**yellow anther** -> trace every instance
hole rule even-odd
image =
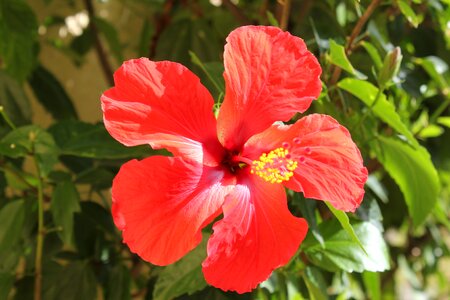
[[[288,181],[294,174],[293,171],[297,168],[298,164],[297,161],[291,159],[288,150],[282,147],[279,147],[267,153],[262,154],[259,159],[252,162],[251,170],[251,174],[255,174],[259,176],[268,182],[273,183],[280,183],[284,181]]]

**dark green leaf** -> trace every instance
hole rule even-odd
[[[53,74],[41,65],[39,65],[33,72],[29,78],[29,82],[37,99],[53,117],[55,120],[72,119],[77,119],[77,114],[71,100],[63,87]]]
[[[54,299],[75,300],[83,299],[84,300],[91,300],[97,299],[97,281],[91,268],[87,261],[75,261],[64,267],[55,277],[54,282],[59,283],[55,286]]]
[[[0,272],[0,299],[8,299],[8,294],[9,294],[14,282],[14,278],[13,274]]]
[[[160,273],[153,292],[154,300],[162,300],[174,298],[186,293],[191,294],[206,287],[206,283],[204,279],[201,267],[201,263],[206,256],[206,250],[207,238],[203,236],[203,241],[199,246],[184,257],[180,261],[168,266]]]
[[[15,200],[7,203],[0,211],[0,218],[1,222],[0,231],[0,257],[4,257],[9,250],[20,240],[22,231],[24,225],[25,217],[25,213],[24,200]]]
[[[110,50],[113,54],[116,59],[118,64],[120,64],[123,62],[122,47],[120,43],[118,33],[115,27],[110,23],[104,19],[96,17],[94,21],[97,27],[101,33],[102,33],[106,40],[108,44],[108,46]]]
[[[35,155],[39,163],[41,175],[46,176],[51,170],[53,166],[57,161],[58,150],[51,135],[40,127],[34,125],[30,125],[15,129],[6,135],[0,142],[0,154],[15,158],[20,157],[24,157],[27,155]]]
[[[33,12],[25,1],[21,0],[13,1],[0,1],[0,56],[7,72],[20,81],[24,81],[33,68],[35,63],[36,52],[34,47],[37,36],[37,21]]]
[[[202,70],[206,75],[210,81],[212,83],[219,93],[224,93],[225,91],[225,84],[222,75],[224,71],[224,66],[220,63],[203,63],[197,56],[194,52],[190,51],[189,53],[191,57],[192,62],[201,68]]]
[[[397,139],[380,136],[378,137],[379,147],[372,148],[376,151],[378,160],[381,162],[391,177],[394,179],[401,189],[408,207],[409,212],[413,220],[415,225],[420,225],[432,210],[437,199],[440,186],[437,172],[426,149],[420,147],[415,149]]]
[[[29,122],[31,118],[31,114],[30,103],[22,87],[14,80],[1,70],[0,71],[0,104],[3,108],[5,113],[11,120],[14,125],[18,126],[23,125]]]
[[[323,246],[310,236],[307,236],[302,246],[303,249],[308,258],[315,264],[327,270],[332,271],[343,270],[349,272],[357,272],[370,271],[379,272],[389,269],[389,259],[387,247],[379,230],[369,222],[365,222],[353,224],[353,228],[360,241],[367,253],[364,253],[359,245],[353,241],[346,231],[339,226],[337,220],[332,220],[323,222],[319,225],[319,229],[323,236],[325,241]]]
[[[116,141],[111,137],[102,124],[98,124],[94,125],[78,121],[74,121],[64,121],[57,123],[49,128],[49,131],[53,136],[57,144],[60,148],[61,154],[92,158],[113,159],[121,158],[136,157],[151,153],[150,147],[126,147]]]
[[[129,300],[131,295],[130,287],[131,279],[130,274],[130,270],[126,267],[122,265],[117,265],[111,270],[108,284],[108,288],[106,292],[106,300]]]
[[[58,183],[52,194],[51,209],[55,226],[60,227],[62,229],[57,231],[62,241],[66,244],[71,245],[73,240],[73,231],[74,213],[80,211],[80,207],[79,202],[80,201],[78,192],[75,186],[72,182],[68,181],[62,181],[64,182]]]

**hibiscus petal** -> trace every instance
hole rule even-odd
[[[176,156],[180,155],[207,164],[217,164],[222,155],[221,148],[216,136],[216,122],[212,109],[214,102],[212,97],[205,87],[201,84],[199,78],[181,64],[166,61],[160,62],[154,62],[144,58],[126,61],[114,74],[115,86],[108,90],[101,96],[105,127],[115,139],[128,146],[134,146],[148,143],[154,148],[166,148]]]
[[[112,212],[115,224],[122,232],[124,241],[129,247],[131,251],[136,253],[145,260],[158,265],[166,265],[176,261],[199,244],[201,240],[201,229],[221,213],[221,207],[227,193],[234,187],[234,183],[218,168],[206,167],[194,162],[187,162],[180,158],[153,156],[141,161],[133,160],[126,163],[121,168],[113,183],[112,191],[113,203]]]
[[[359,150],[352,140],[348,130],[331,117],[326,115],[313,114],[303,118],[292,125],[284,125],[276,124],[262,133],[253,137],[246,144],[242,155],[251,159],[257,159],[262,153],[266,153],[278,147],[287,146],[292,158],[298,162],[298,166],[295,170],[292,178],[285,183],[286,187],[304,193],[305,197],[329,201],[335,208],[346,211],[354,211],[360,204],[364,195],[364,185],[367,179],[367,170],[363,165],[363,161]]]
[[[208,283],[225,291],[231,290],[240,293],[248,292],[255,288],[259,283],[267,279],[275,268],[285,265],[292,258],[306,234],[308,226],[304,219],[294,217],[288,210],[285,192],[282,185],[268,183],[257,177],[246,176],[227,197],[223,206],[224,218],[213,225],[214,232],[209,241],[207,249],[208,256],[202,265],[205,278]]]
[[[275,27],[263,26],[245,26],[232,31],[227,39],[224,55],[226,91],[225,98],[218,117],[218,131],[219,139],[225,147],[231,150],[239,149],[249,137],[266,129],[275,121],[287,121],[297,112],[304,112],[310,105],[313,99],[317,98],[321,90],[321,83],[320,79],[321,69],[317,59],[307,50],[303,40]]]

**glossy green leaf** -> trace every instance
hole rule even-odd
[[[325,202],[327,206],[340,223],[342,227],[349,235],[356,244],[358,244],[363,252],[367,254],[367,253],[355,232],[346,213],[343,211],[335,209],[329,202]]]
[[[450,128],[450,117],[440,117],[437,119],[437,123],[438,123],[448,128]]]
[[[337,44],[334,40],[330,40],[330,57],[329,57],[332,64],[336,65],[342,69],[343,69],[351,74],[355,74],[355,70],[350,62],[347,57],[345,52],[345,48],[341,45]]]
[[[374,114],[380,119],[401,134],[404,135],[413,146],[418,147],[419,144],[407,127],[402,121],[393,104],[388,101],[383,93],[379,94],[378,88],[373,85],[369,82],[351,78],[346,78],[338,83],[338,86],[350,93],[360,100],[370,108],[371,107]],[[378,93],[379,95],[378,100],[376,101]]]
[[[308,235],[303,244],[302,248],[307,257],[316,265],[324,269],[334,272],[334,271],[343,270],[349,272],[360,272],[367,271],[380,272],[389,269],[389,257],[387,247],[380,231],[372,223],[366,222],[353,224],[353,228],[360,241],[367,253],[364,253],[359,245],[355,243],[349,234],[343,229],[339,225],[337,220],[323,221],[318,227],[324,237],[325,242],[323,247],[313,238]]]
[[[374,146],[377,157],[389,174],[396,182],[399,186],[404,196],[410,214],[416,227],[424,222],[426,217],[432,210],[436,202],[440,188],[439,179],[435,168],[426,149],[421,147],[415,149],[399,140],[382,136],[378,136],[378,147]]]
[[[448,69],[448,65],[441,59],[435,56],[429,56],[427,57],[414,59],[414,62],[422,67],[436,84],[438,85],[440,89],[445,89],[449,87],[447,80],[444,76],[444,74]]]
[[[57,123],[50,127],[49,131],[53,136],[57,144],[60,148],[60,153],[64,155],[70,155],[82,157],[93,158],[112,159],[132,157],[138,157],[147,154],[151,154],[151,148],[146,146],[138,147],[126,147],[113,139],[102,124],[98,124],[96,125],[72,120]]]
[[[61,84],[54,75],[41,65],[39,65],[32,73],[28,81],[35,95],[38,100],[52,116],[55,120],[72,119],[77,119],[77,114],[72,102],[65,90]]]
[[[1,226],[0,227],[0,257],[4,257],[7,252],[20,240],[22,231],[24,225],[25,217],[25,213],[24,200],[17,200],[15,201],[11,201],[1,208],[0,213]]]
[[[206,258],[206,251],[207,237],[204,236],[202,242],[199,246],[189,253],[179,261],[166,267],[160,274],[154,288],[153,294],[154,300],[162,300],[174,298],[183,294],[191,294],[197,291],[201,290],[207,286],[202,273],[201,262]]]
[[[410,24],[414,27],[418,27],[418,26],[421,22],[423,18],[418,16],[411,7],[409,3],[405,0],[397,0],[398,8],[399,6],[400,10],[402,13],[406,18]]]
[[[73,235],[74,213],[80,211],[79,199],[79,195],[75,185],[69,181],[63,181],[57,185],[53,192],[52,196],[51,205],[51,210],[53,218],[54,225],[61,228],[58,231],[58,235],[65,244],[72,245],[73,241]]]
[[[34,13],[26,2],[22,0],[8,1],[3,1],[0,1],[0,57],[7,72],[16,79],[20,81],[24,81],[34,67],[37,52],[34,46],[37,39],[37,21]]]
[[[439,136],[443,134],[444,133],[444,129],[437,125],[431,124],[420,130],[418,136],[421,138],[425,139],[430,138],[434,138]]]

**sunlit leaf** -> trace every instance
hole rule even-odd
[[[375,115],[384,122],[389,125],[399,133],[405,136],[413,146],[417,147],[418,143],[408,128],[402,121],[393,104],[388,101],[383,93],[379,94],[379,89],[369,82],[351,78],[346,78],[338,83],[338,86],[343,89],[352,94],[364,103],[370,108],[370,106]],[[377,100],[377,95],[379,95]]]
[[[378,145],[373,148],[376,152],[377,158],[383,165],[389,174],[396,182],[399,186],[404,196],[409,212],[416,226],[421,224],[432,210],[437,199],[440,186],[437,172],[433,164],[427,151],[422,147],[414,148],[396,139],[382,136],[378,136]]]
[[[353,224],[353,228],[360,241],[367,253],[364,253],[359,245],[355,243],[349,234],[343,229],[339,225],[337,220],[334,219],[329,221],[325,221],[320,224],[319,228],[325,240],[323,248],[315,239],[308,235],[303,244],[302,248],[307,257],[316,265],[324,269],[331,271],[343,270],[349,272],[360,272],[367,271],[380,272],[389,269],[389,257],[387,247],[381,233],[375,226],[368,222],[365,222]]]
[[[172,299],[183,294],[191,294],[206,287],[206,285],[201,268],[201,262],[206,258],[206,250],[207,238],[203,237],[202,243],[196,248],[179,261],[166,267],[160,274],[156,283],[153,293],[153,299],[158,300]]]

